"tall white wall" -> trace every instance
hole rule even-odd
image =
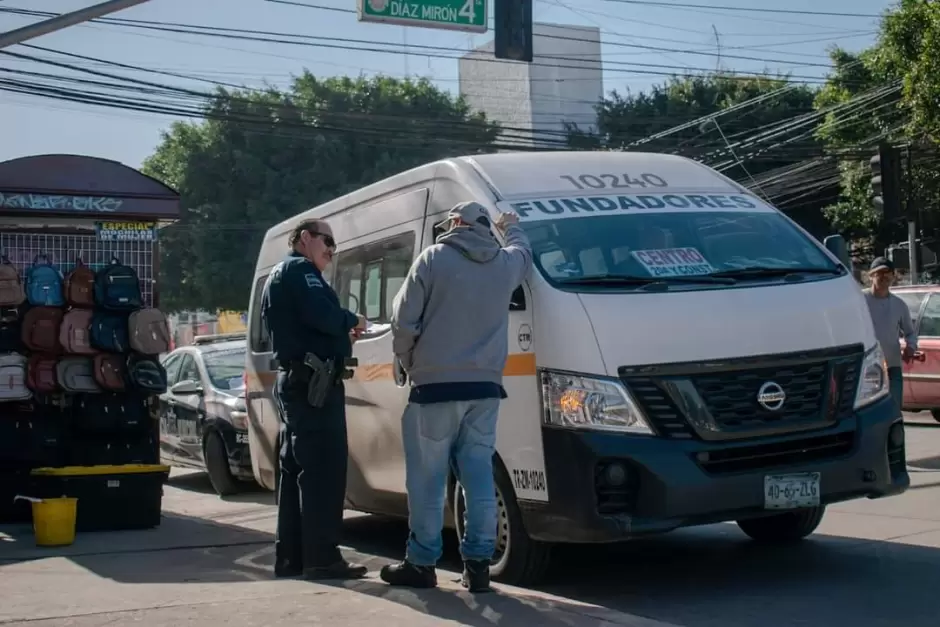
[[[532,63],[493,60],[493,42],[487,43],[459,59],[459,80],[460,92],[474,109],[482,111],[490,118],[506,127],[500,143],[530,145],[532,138],[559,139],[564,129],[564,122],[573,122],[586,129],[596,125],[596,115],[593,105],[603,97],[603,80],[601,62],[600,28],[572,26],[536,23],[533,37],[534,58]],[[525,128],[528,132],[513,129]]]

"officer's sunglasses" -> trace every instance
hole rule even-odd
[[[315,237],[320,236],[323,240],[323,241],[328,248],[336,248],[336,242],[333,236],[328,234],[323,233],[311,230],[306,230],[310,235]]]

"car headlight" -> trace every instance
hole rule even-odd
[[[541,371],[543,414],[543,424],[563,427],[620,432],[635,434],[653,435],[646,418],[624,385],[618,381],[571,374]]]
[[[873,348],[867,351],[863,359],[854,406],[856,410],[881,399],[890,393],[886,362],[880,346],[877,342]]]

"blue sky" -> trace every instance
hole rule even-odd
[[[114,17],[375,41],[415,47],[412,55],[340,50],[304,45],[289,45],[141,30],[94,24],[74,27],[30,41],[43,47],[252,87],[285,84],[305,67],[318,76],[371,74],[426,76],[443,89],[457,91],[457,60],[421,56],[419,46],[446,47],[453,56],[486,42],[492,36],[357,22],[354,12],[357,0],[295,0],[321,8],[306,8],[257,0],[153,0],[118,13]],[[674,8],[626,3],[620,0],[535,0],[535,21],[601,27],[606,91],[643,90],[666,79],[666,74],[686,68],[714,68],[718,64],[716,30],[723,54],[721,67],[742,71],[782,71],[805,77],[825,77],[826,49],[835,44],[857,51],[873,42],[878,20],[867,18],[745,12],[737,10]],[[42,153],[75,153],[110,158],[137,168],[160,141],[160,134],[174,119],[163,115],[124,111],[0,91],[0,160]],[[853,14],[878,14],[893,2],[885,0],[685,0],[693,4],[729,7],[773,8]],[[64,12],[95,4],[100,0],[0,0],[0,6]],[[59,73],[69,72],[30,61],[0,57],[0,68]],[[203,90],[212,88],[203,82],[120,71],[123,75]],[[0,13],[0,31],[26,26],[36,18]],[[708,53],[700,55],[629,47],[637,45]],[[8,50],[48,58],[55,56],[14,46]],[[727,55],[761,58],[756,61],[732,59]],[[82,61],[82,67],[99,67]]]

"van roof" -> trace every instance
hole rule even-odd
[[[739,184],[700,163],[681,156],[653,153],[609,151],[555,151],[536,153],[501,153],[461,157],[456,159],[473,167],[487,179],[490,185],[504,199],[554,195],[579,194],[585,191],[607,194],[633,194],[675,192],[747,192]]]
[[[609,151],[553,151],[549,152],[509,152],[455,157],[423,165],[379,181],[356,191],[295,215],[270,228],[265,235],[265,241],[283,237],[302,220],[324,219],[345,209],[377,198],[394,196],[404,188],[445,175],[461,179],[473,179],[478,184],[481,178],[499,200],[583,194],[587,191],[602,194],[630,194],[688,192],[748,193],[746,189],[729,178],[702,164],[681,156],[654,153]],[[274,256],[261,262],[263,267],[271,266],[284,249],[282,245]]]

